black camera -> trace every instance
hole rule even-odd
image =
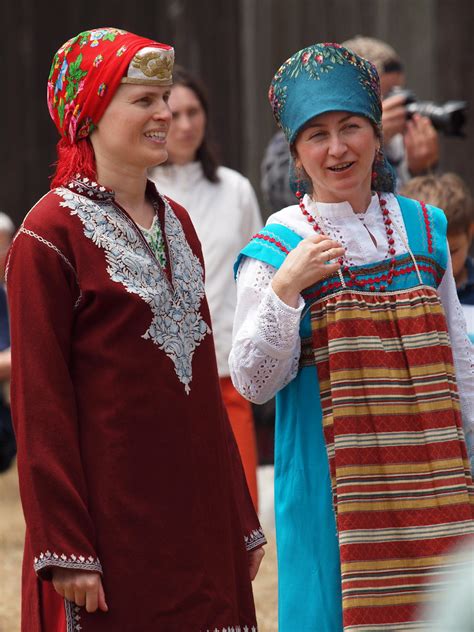
[[[408,119],[416,113],[429,118],[435,128],[446,135],[450,136],[465,137],[462,129],[466,122],[468,102],[459,100],[448,101],[443,104],[437,104],[431,101],[418,101],[414,93],[407,89],[400,87],[394,87],[387,96],[404,95]]]

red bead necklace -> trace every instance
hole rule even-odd
[[[348,287],[356,286],[362,288],[368,286],[369,291],[384,291],[392,282],[394,274],[394,269],[396,261],[396,251],[394,246],[395,242],[393,236],[392,220],[390,218],[389,210],[386,206],[386,200],[378,195],[388,242],[387,257],[390,257],[390,266],[388,272],[378,277],[368,278],[358,278],[358,275],[353,271],[349,267],[342,257],[338,260],[341,265],[342,273],[347,273],[349,276]],[[318,223],[315,217],[308,212],[304,205],[303,198],[303,194],[299,191],[295,194],[299,200],[299,206],[303,215],[312,226],[314,231],[319,234],[324,234],[324,231]],[[375,284],[380,284],[378,289]]]

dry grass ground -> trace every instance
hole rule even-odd
[[[19,499],[18,484],[16,468],[11,468],[8,472],[0,475],[0,619],[0,632],[19,632],[20,594],[21,563],[22,558],[24,531],[24,522]]]
[[[20,594],[20,587],[21,565],[24,531],[24,523],[19,499],[17,475],[16,469],[12,468],[5,474],[0,475],[0,632],[19,632]],[[259,632],[277,632],[276,613],[276,592],[277,584],[275,542],[270,532],[268,539],[267,553],[262,564],[261,570],[254,584],[255,597],[259,622]]]

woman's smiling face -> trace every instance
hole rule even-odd
[[[303,167],[312,183],[314,200],[331,203],[348,201],[355,210],[365,210],[370,200],[372,171],[375,155],[380,146],[380,142],[370,121],[364,117],[341,111],[335,111],[322,114],[311,120],[298,135],[294,145],[296,167]]]
[[[96,130],[92,133],[91,138],[97,160],[107,160],[111,165],[115,162],[121,165],[128,165],[133,168],[144,169],[154,166],[163,162],[168,158],[166,141],[172,115],[168,103],[170,89],[163,87],[126,84],[119,87],[99,122]]]

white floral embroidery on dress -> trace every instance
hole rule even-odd
[[[245,545],[248,552],[255,548],[262,545],[267,543],[265,536],[261,527],[260,528],[253,530],[248,536],[244,536]]]
[[[69,557],[63,553],[61,554],[53,553],[48,550],[45,553],[41,552],[38,557],[34,557],[34,570],[37,572],[46,567],[52,566],[82,570],[102,572],[102,567],[98,558],[94,558],[91,556],[87,557],[71,554]]]
[[[66,616],[66,632],[79,632],[83,629],[80,623],[81,618],[80,613],[81,608],[75,604],[67,600],[64,600]]]
[[[254,626],[250,627],[246,625],[242,627],[240,626],[234,626],[222,628],[215,628],[211,630],[209,629],[205,632],[258,632],[258,628]]]
[[[204,294],[203,270],[200,262],[187,242],[182,226],[166,199],[161,197],[165,205],[165,233],[168,243],[173,285],[171,285],[156,259],[151,254],[139,230],[128,217],[115,206],[112,200],[96,202],[61,187],[55,191],[63,200],[60,205],[71,209],[71,214],[79,217],[84,227],[84,234],[106,253],[107,271],[112,280],[123,285],[128,292],[136,294],[150,306],[153,318],[148,330],[143,334],[143,338],[149,339],[165,352],[174,364],[177,377],[184,384],[185,392],[189,394],[192,378],[192,360],[194,352],[204,338],[211,330],[201,316],[200,307]]]

